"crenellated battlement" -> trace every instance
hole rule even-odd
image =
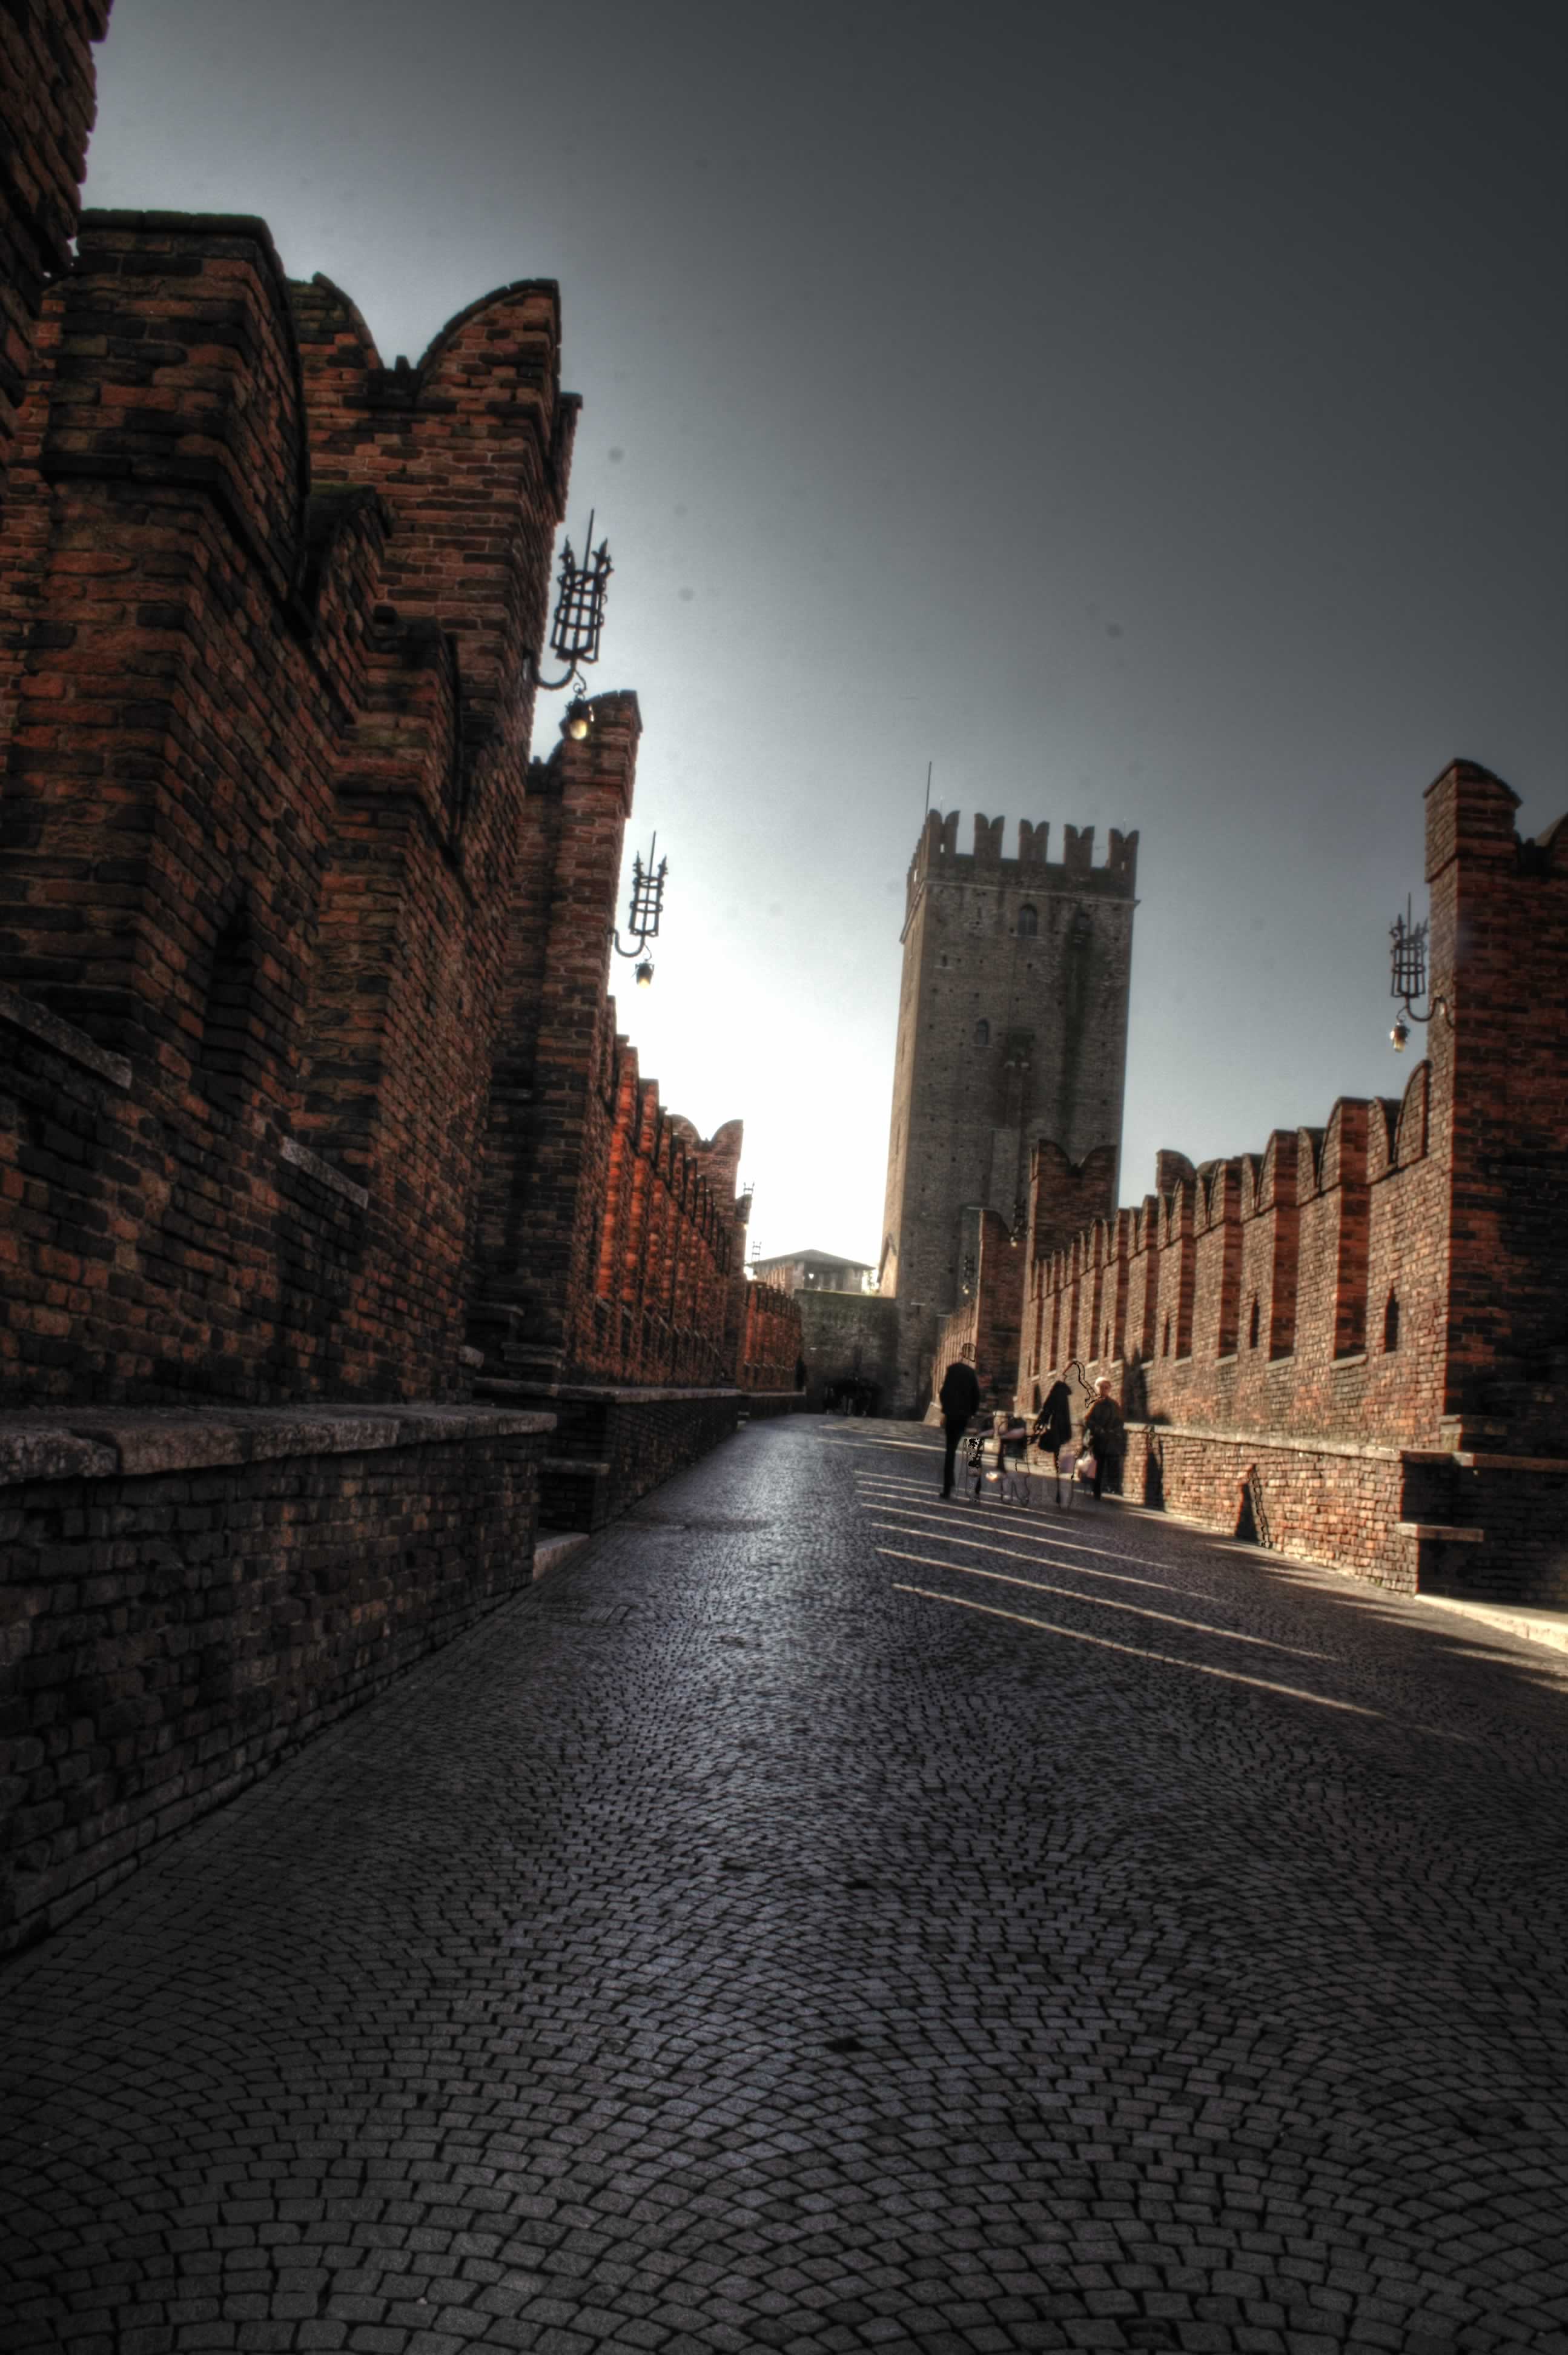
[[[1132,898],[1136,889],[1138,833],[1110,828],[1105,859],[1097,866],[1094,859],[1095,827],[1064,825],[1061,858],[1050,857],[1050,821],[1019,820],[1017,857],[1005,856],[1007,817],[973,814],[971,847],[965,852],[958,847],[962,811],[929,814],[910,867],[909,882],[911,900],[928,879],[1081,892],[1084,888]]]

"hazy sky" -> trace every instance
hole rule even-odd
[[[1339,1093],[1397,1092],[1408,1071],[1388,1050],[1387,923],[1422,878],[1422,788],[1456,753],[1485,761],[1520,794],[1527,833],[1568,807],[1563,11],[1543,6],[1084,0],[1030,5],[611,0],[543,10],[511,0],[115,0],[90,160],[89,203],[263,214],[291,274],[328,273],[357,300],[389,361],[493,285],[525,275],[562,281],[567,383],[584,396],[569,530],[594,506],[616,565],[597,688],[635,687],[645,722],[631,849],[656,826],[671,871],[655,990],[619,996],[645,1071],[704,1133],[741,1114],[760,1244],[878,1258],[905,881],[933,761],[939,806],[1051,821],[1141,830],[1123,1199],[1142,1196],[1161,1144],[1200,1157],[1258,1147],[1273,1125],[1322,1123]]]

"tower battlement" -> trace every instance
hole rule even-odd
[[[971,850],[963,853],[958,847],[962,811],[943,812],[929,812],[909,870],[912,892],[921,881],[936,875],[980,881],[1032,882],[1041,889],[1108,889],[1131,897],[1136,888],[1138,833],[1110,829],[1105,861],[1094,864],[1094,826],[1063,826],[1061,859],[1050,858],[1050,822],[1019,820],[1017,858],[1005,857],[1006,816],[974,813]]]

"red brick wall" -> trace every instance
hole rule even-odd
[[[1514,794],[1484,770],[1460,762],[1443,773],[1426,795],[1433,991],[1443,998],[1402,1099],[1340,1100],[1324,1128],[1275,1134],[1262,1155],[1193,1167],[1162,1154],[1156,1194],[1033,1255],[1018,1389],[1023,1404],[1074,1356],[1113,1377],[1130,1421],[1152,1427],[1128,1461],[1135,1486],[1152,1476],[1162,1501],[1234,1527],[1239,1474],[1253,1462],[1272,1464],[1274,1538],[1397,1585],[1413,1580],[1417,1526],[1441,1526],[1469,1511],[1491,1533],[1462,1555],[1457,1540],[1443,1548],[1445,1573],[1492,1594],[1509,1591],[1511,1558],[1540,1595],[1568,1584],[1563,1547],[1524,1539],[1524,1495],[1552,1496],[1568,1405],[1568,1063],[1561,1011],[1568,997],[1568,824],[1524,844],[1513,833]],[[1300,1443],[1324,1442],[1308,1465]]]
[[[1013,1245],[1008,1221],[987,1210],[979,1222],[975,1273],[969,1295],[942,1324],[929,1370],[930,1401],[934,1407],[948,1367],[960,1358],[975,1367],[984,1409],[1012,1403],[1019,1360],[1026,1254],[1022,1242]]]
[[[571,1368],[579,1375],[616,1383],[727,1385],[736,1380],[747,1291],[743,1272],[744,1211],[734,1192],[741,1144],[741,1124],[733,1121],[703,1141],[690,1123],[664,1110],[654,1082],[640,1081],[635,1050],[624,1040],[615,1040],[621,1068],[603,1106],[609,1141],[598,1165],[616,1180],[595,1189],[597,1282],[573,1304]]]
[[[1031,1269],[1033,1329],[1019,1369],[1020,1393],[1077,1356],[1091,1372],[1113,1371],[1131,1412],[1248,1430],[1436,1444],[1440,1411],[1439,1258],[1423,1248],[1441,1197],[1424,1145],[1428,1066],[1413,1071],[1403,1106],[1340,1101],[1326,1130],[1275,1137],[1264,1154],[1203,1166],[1139,1208],[1095,1223]],[[1397,1349],[1384,1348],[1384,1307],[1391,1289],[1401,1300]]]
[[[1513,828],[1517,796],[1482,768],[1458,762],[1427,791],[1427,876],[1431,897],[1433,988],[1450,1001],[1453,1025],[1439,1013],[1430,1025],[1435,1142],[1451,1169],[1449,1307],[1443,1413],[1478,1429],[1488,1447],[1562,1455],[1568,1419],[1568,1041],[1563,1013],[1568,999],[1568,824],[1562,820],[1531,843],[1520,844]]]
[[[802,1311],[798,1299],[773,1282],[760,1280],[745,1284],[741,1339],[735,1378],[742,1389],[750,1391],[794,1391],[803,1351]]]
[[[0,509],[5,501],[6,468],[33,363],[35,339],[46,285],[67,268],[77,221],[87,142],[95,113],[95,75],[91,46],[106,32],[111,0],[9,0],[0,11]]]
[[[131,1066],[133,1082],[69,1200],[48,1188],[47,1115],[22,1080],[5,1089],[0,1161],[28,1215],[9,1238],[14,1283],[0,1310],[0,1398],[158,1398],[195,1386],[235,1398],[450,1395],[459,1385],[482,1128],[514,921],[538,640],[575,403],[559,392],[554,290],[514,286],[459,314],[413,371],[384,371],[362,333],[348,365],[342,299],[315,287],[289,293],[261,223],[176,216],[87,216],[77,266],[49,298],[56,330],[34,474],[49,497],[12,505],[26,646],[0,815],[0,954],[12,986]],[[62,1308],[73,1317],[75,1364],[54,1348]]]
[[[546,1388],[559,1381],[686,1385],[732,1381],[740,1337],[743,1210],[734,1192],[742,1135],[737,1121],[706,1142],[641,1079],[635,1050],[616,1033],[614,1000],[608,996],[617,889],[641,724],[635,697],[620,693],[593,699],[589,737],[562,741],[529,772],[478,1220],[477,1294],[469,1338],[485,1355],[484,1382]]]

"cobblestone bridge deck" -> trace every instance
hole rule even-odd
[[[1176,2350],[1254,2355],[1568,2350],[1567,1661],[1563,1655],[1125,1510],[942,1505],[932,1442],[911,1427],[795,1420],[753,1427],[2,1976],[9,2132],[0,2192],[6,2350],[339,2350],[376,2355],[537,2350]]]

